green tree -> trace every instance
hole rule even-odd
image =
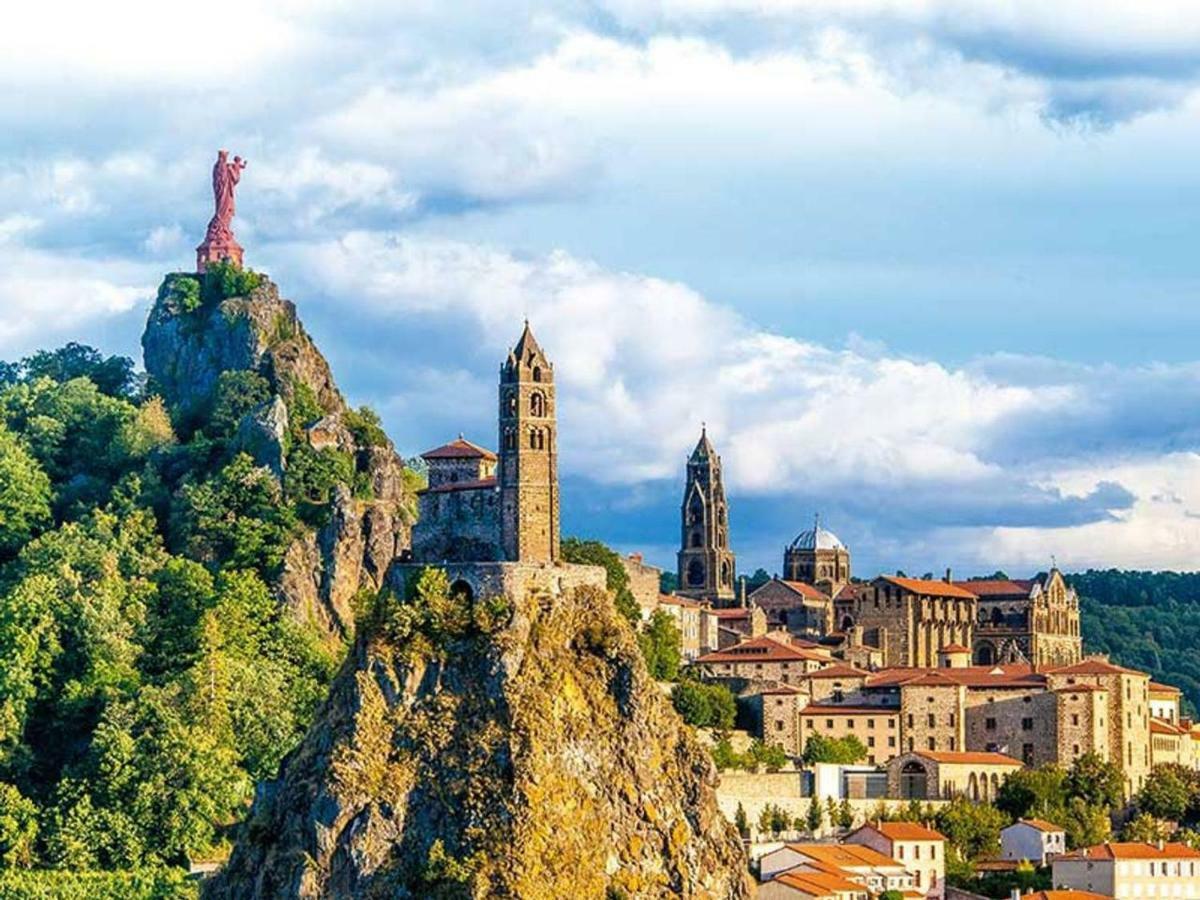
[[[810,764],[819,763],[854,764],[867,757],[867,749],[856,736],[850,735],[840,738],[832,738],[819,734],[813,734],[806,740],[802,757],[804,762]]]
[[[1068,800],[1060,816],[1053,821],[1063,826],[1068,847],[1072,849],[1097,845],[1111,839],[1111,818],[1108,810],[1090,804],[1081,797],[1073,797]]]
[[[994,805],[1013,819],[1031,817],[1051,819],[1055,812],[1062,808],[1067,798],[1067,774],[1059,765],[1047,764],[1034,769],[1023,769],[1010,773],[1000,785]]]
[[[10,784],[0,783],[0,867],[9,868],[30,866],[34,859],[34,845],[38,831],[38,809],[32,801],[22,795],[16,787]]]
[[[106,357],[97,350],[89,346],[71,342],[58,349],[50,351],[39,351],[24,359],[19,365],[22,380],[30,382],[45,377],[61,384],[77,378],[86,378],[102,392],[112,397],[131,398],[136,391],[138,384],[133,361],[127,357],[115,356]]]
[[[695,681],[685,681],[675,685],[672,691],[672,703],[685,721],[697,727],[709,727],[721,730],[727,730],[733,727],[736,715],[736,701],[731,691],[722,684],[707,684]]]
[[[1169,835],[1169,829],[1161,822],[1153,816],[1142,811],[1124,825],[1121,832],[1122,841],[1153,843],[1166,839]]]
[[[750,837],[749,825],[746,812],[741,802],[739,800],[735,816],[735,826],[739,834],[744,840]]]
[[[1123,778],[1119,767],[1114,763],[1104,759],[1094,753],[1087,753],[1075,760],[1067,774],[1065,788],[1068,796],[1083,798],[1087,802],[1110,810],[1120,807],[1123,802]]]
[[[630,590],[630,583],[628,573],[619,555],[598,540],[585,540],[574,537],[568,537],[561,542],[561,553],[563,560],[570,563],[598,565],[605,569],[607,590],[612,594],[618,611],[630,622],[636,624],[640,622],[641,612]]]
[[[756,768],[760,765],[766,768],[768,772],[776,772],[786,766],[788,761],[787,755],[781,746],[777,744],[768,744],[760,739],[755,739],[751,744],[750,750],[748,755],[750,764]]]
[[[673,617],[662,609],[658,609],[652,614],[646,627],[638,636],[639,645],[651,676],[657,680],[674,681],[678,679],[682,657],[680,633]]]
[[[1009,822],[1003,812],[991,805],[974,803],[962,797],[958,797],[937,811],[935,821],[936,827],[959,851],[965,860],[971,861],[998,854],[1000,849],[1000,832]]]
[[[7,428],[0,426],[0,559],[10,557],[34,535],[50,524],[50,507],[51,493],[50,480],[33,457]]]
[[[807,829],[810,834],[815,835],[820,832],[823,822],[823,810],[817,797],[811,797],[806,815],[806,823]]]
[[[271,396],[271,386],[266,378],[251,370],[227,370],[220,374],[213,395],[213,406],[209,421],[209,429],[214,436],[231,435],[236,432],[244,416],[267,401]]]
[[[1180,765],[1160,765],[1152,769],[1134,800],[1138,810],[1156,818],[1178,823],[1183,821],[1189,810],[1195,805],[1198,789],[1196,773]]]
[[[837,825],[844,830],[852,827],[855,819],[854,811],[849,799],[843,799],[840,804],[838,810],[838,814]]]

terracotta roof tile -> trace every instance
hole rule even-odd
[[[779,582],[789,588],[793,591],[809,599],[820,600],[830,600],[829,596],[813,586],[803,582],[786,580],[780,579]]]
[[[969,653],[971,652],[970,648],[964,646],[956,643],[951,643],[941,647],[939,652],[944,653]]]
[[[808,674],[806,677],[812,679],[845,678],[865,677],[871,674],[865,670],[862,670],[849,665],[841,664],[834,664]]]
[[[896,576],[881,576],[882,580],[887,581],[913,593],[933,596],[969,599],[977,599],[977,595],[969,590],[952,583],[938,580],[926,579],[918,579]]]
[[[817,897],[823,897],[832,894],[850,892],[857,894],[866,893],[866,889],[862,886],[843,877],[823,872],[801,872],[789,871],[776,876],[774,880]]]
[[[825,659],[823,655],[807,650],[788,645],[769,637],[761,637],[745,641],[735,646],[712,652],[699,657],[696,663],[727,662],[767,662],[813,660],[818,661]]]
[[[1054,824],[1044,820],[1035,818],[1024,818],[1019,820],[1014,824],[1023,824],[1028,825],[1040,831],[1052,833],[1064,831],[1063,827]]]
[[[669,605],[691,608],[704,608],[704,604],[694,600],[676,595],[659,594],[659,603]]]
[[[1126,674],[1146,674],[1120,666],[1103,659],[1092,657],[1070,665],[1052,668],[1047,670],[1056,675],[1070,675],[1074,674],[1091,675]]]
[[[1062,855],[1059,859],[1109,860],[1120,859],[1135,859],[1150,860],[1172,858],[1187,858],[1200,859],[1200,850],[1195,850],[1181,843],[1166,843],[1161,850],[1156,845],[1140,842],[1106,842],[1106,843],[1078,849]]]
[[[1021,767],[1022,763],[1018,760],[1000,753],[983,751],[933,751],[918,750],[912,751],[913,755],[929,759],[939,763],[950,764],[1007,765]]]
[[[965,685],[978,688],[1040,689],[1045,687],[1045,677],[1034,672],[1030,664],[1007,664],[994,666],[969,666],[958,668],[937,668],[891,667],[876,672],[868,680],[867,685],[873,687],[897,687],[914,681],[935,672],[944,677]]]
[[[836,844],[807,842],[805,843],[788,843],[787,847],[793,851],[823,863],[843,868],[855,866],[860,867],[867,866],[903,868],[903,864],[892,858],[866,845],[850,843]]]
[[[955,581],[954,584],[976,595],[982,599],[1001,596],[1028,597],[1035,583],[1033,580],[1017,579],[983,579],[979,580]]]
[[[940,833],[917,823],[909,822],[871,822],[861,828],[869,828],[894,841],[944,841],[945,837]]]
[[[422,458],[427,460],[434,459],[478,458],[497,460],[496,454],[489,450],[466,440],[460,434],[458,438],[446,444],[421,454]]]
[[[1182,691],[1177,687],[1152,681],[1149,685],[1149,690],[1153,693],[1182,694]]]
[[[1044,890],[1022,895],[1021,900],[1111,900],[1110,896],[1086,891],[1066,889],[1061,890]]]
[[[1176,736],[1189,734],[1188,729],[1184,729],[1166,721],[1156,718],[1150,718],[1150,729],[1152,733],[1159,734],[1166,734]]]
[[[857,715],[896,716],[899,712],[894,708],[878,706],[828,704],[824,705],[810,704],[799,711],[804,715]]]

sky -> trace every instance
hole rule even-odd
[[[410,457],[459,434],[494,447],[497,367],[527,318],[557,369],[564,529],[673,567],[684,462],[704,422],[725,464],[733,545],[741,571],[780,571],[783,547],[817,515],[850,547],[857,576],[884,571],[1030,574],[1050,566],[1197,570],[1200,547],[1200,165],[1200,6],[1183,0],[991,0],[511,0],[507,2],[207,2],[202,6],[121,0],[88,5],[47,0],[7,10],[0,56],[0,358],[77,340],[140,360],[139,336],[162,273],[190,268],[212,209],[210,171],[217,147],[246,157],[235,228],[250,267],[266,272],[296,305],[351,402],[377,408],[399,450]]]

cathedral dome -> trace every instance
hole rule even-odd
[[[846,549],[846,547],[834,533],[817,525],[813,528],[801,532],[792,543],[789,549],[796,550],[825,550]]]

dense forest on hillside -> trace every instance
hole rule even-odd
[[[1193,712],[1200,707],[1200,590],[1200,573],[1127,571],[1111,569],[1086,571],[1067,577],[1081,598],[1082,631],[1085,651],[1107,653],[1115,662],[1150,672],[1152,679],[1177,686],[1184,691],[1186,707]]]

